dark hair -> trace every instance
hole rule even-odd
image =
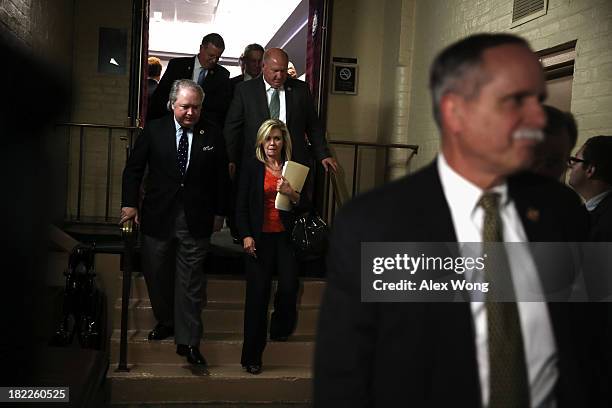
[[[547,123],[544,131],[546,135],[555,135],[565,129],[569,138],[570,146],[570,152],[575,147],[577,139],[577,125],[573,115],[568,112],[564,112],[552,106],[546,105],[543,106],[547,116]]]
[[[148,64],[148,76],[151,77],[156,77],[160,75],[162,70],[162,65],[160,59],[156,57],[149,57],[147,62]]]
[[[595,168],[594,179],[598,179],[612,186],[612,136],[606,135],[598,135],[590,138],[585,142],[582,153],[583,159],[584,161],[583,166],[593,165]]]
[[[467,75],[473,73],[481,65],[483,52],[490,48],[508,44],[517,44],[529,48],[528,43],[523,39],[515,35],[499,33],[493,34],[482,33],[467,37],[450,45],[440,52],[433,62],[430,71],[430,90],[432,99],[434,119],[440,128],[441,122],[439,105],[442,97],[449,92],[456,92],[468,96],[473,96],[479,91],[481,86],[489,79],[480,75],[477,81],[465,81]],[[465,89],[471,85],[471,90]]]
[[[225,49],[225,44],[223,38],[217,33],[210,33],[203,37],[202,42],[201,44],[204,45],[211,44],[216,47],[223,50]]]
[[[264,49],[260,44],[254,43],[246,46],[242,55],[244,57],[246,57],[249,52],[254,51],[259,51],[263,53],[264,53]]]

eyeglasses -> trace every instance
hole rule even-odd
[[[568,166],[572,166],[576,163],[585,163],[587,162],[583,159],[578,158],[573,156],[570,156],[567,161]]]

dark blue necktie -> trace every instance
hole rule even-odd
[[[186,171],[188,158],[188,138],[187,134],[188,128],[181,127],[182,134],[179,143],[177,151],[177,161],[180,174],[184,177]]]
[[[200,68],[200,72],[199,74],[197,83],[202,87],[206,76],[207,70],[204,68]]]

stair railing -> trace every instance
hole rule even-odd
[[[418,152],[419,145],[415,145],[391,143],[382,143],[360,142],[341,141],[329,140],[330,145],[344,146],[352,148],[352,182],[350,196],[342,198],[338,183],[341,183],[342,179],[332,172],[328,172],[325,177],[323,203],[323,213],[329,224],[332,224],[336,210],[342,206],[344,202],[349,200],[355,196],[358,192],[359,181],[359,154],[362,148],[372,148],[384,151],[383,183],[389,181],[390,156],[391,150],[410,151],[404,165],[407,168],[411,160]]]

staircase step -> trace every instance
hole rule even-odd
[[[180,364],[185,362],[185,358],[177,355],[173,337],[159,342],[147,340],[148,331],[128,331],[128,361],[140,364]],[[264,352],[263,359],[265,365],[308,366],[312,364],[314,345],[314,335],[297,335],[290,337],[287,342],[281,342],[269,341]],[[200,350],[210,365],[226,365],[236,364],[240,362],[243,337],[239,334],[233,333],[204,333],[204,339],[200,345]],[[119,357],[120,331],[115,329],[111,338],[110,348],[111,352],[111,364],[117,365]]]
[[[246,283],[243,276],[224,277],[212,275],[208,275],[206,295],[209,302],[239,302],[244,303],[245,295]],[[307,278],[302,278],[298,298],[298,303],[304,305],[316,305],[320,304],[325,285],[325,280]],[[138,299],[148,298],[148,292],[143,275],[136,275],[132,277],[131,288],[131,298]],[[120,278],[120,286],[124,279]],[[272,285],[277,285],[275,280]]]
[[[202,319],[204,328],[204,332],[227,333],[243,333],[243,305],[239,303],[208,302],[206,306],[202,311]],[[128,327],[133,330],[138,330],[142,331],[151,330],[157,323],[153,314],[149,299],[132,299],[129,304],[128,317]],[[295,334],[302,335],[314,335],[316,327],[319,309],[315,306],[298,306],[298,320]],[[119,299],[115,302],[114,313],[114,329],[120,328],[121,320],[121,300]]]
[[[291,367],[264,365],[264,371],[259,375],[252,375],[244,371],[240,365],[209,366],[207,376],[200,370],[186,364],[146,364],[132,365],[129,372],[117,372],[109,370],[108,377],[111,382],[111,403],[153,403],[160,404],[178,402],[208,403],[213,402],[240,402],[244,401],[261,403],[270,402],[278,403],[291,402],[304,403],[311,400],[311,369],[306,367]]]

